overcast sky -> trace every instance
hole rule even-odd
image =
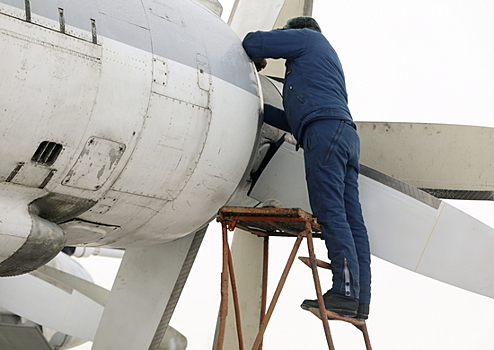
[[[412,1],[390,0],[359,1],[355,0],[314,0],[314,16],[320,24],[323,32],[338,52],[345,71],[352,115],[356,121],[400,121],[474,125],[494,127],[494,2],[487,0],[416,0]],[[455,288],[394,266],[373,257],[373,296],[368,324],[373,349],[382,350],[447,350],[462,349],[492,350],[494,342],[493,326],[494,300]],[[207,234],[171,323],[189,339],[189,350],[211,349],[220,295],[219,291],[221,262],[220,228],[213,223]],[[323,330],[320,321],[298,307],[303,299],[314,297],[312,278],[306,267],[296,262],[266,334],[265,349],[297,350],[326,348]],[[332,322],[331,327],[336,349],[365,349],[359,331],[347,324]],[[112,274],[117,270],[118,262],[105,258],[93,258],[80,261],[89,268],[96,280],[110,288]],[[291,239],[272,240],[272,276],[278,276],[293,243]],[[494,228],[494,203],[454,203]],[[326,253],[322,242],[317,242],[317,254],[324,257]],[[320,273],[324,284],[330,284],[330,274]],[[222,1],[227,19],[231,3]],[[102,274],[102,263],[107,267]]]

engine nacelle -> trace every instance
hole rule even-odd
[[[0,276],[13,276],[23,274],[34,270],[52,260],[65,246],[66,239],[64,231],[57,225],[38,216],[30,210],[29,205],[32,201],[47,194],[45,190],[27,187],[9,183],[0,183]]]

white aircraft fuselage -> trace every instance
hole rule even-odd
[[[47,1],[1,0],[0,5],[0,107],[0,275],[13,275],[29,271],[47,263],[64,245],[127,247],[163,243],[182,237],[206,225],[233,194],[245,174],[257,144],[261,101],[257,76],[235,33],[212,11],[191,1],[172,0],[82,1]]]

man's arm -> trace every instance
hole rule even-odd
[[[288,123],[285,112],[282,110],[268,104],[264,104],[264,122],[277,128],[288,132],[292,133],[290,125]]]
[[[284,30],[276,29],[277,30],[252,32],[247,34],[243,41],[243,47],[253,61],[260,61],[265,58],[272,58],[277,59],[279,58],[292,59],[297,57],[305,51],[307,39],[307,34],[305,30],[295,29]]]

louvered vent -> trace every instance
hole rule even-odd
[[[53,142],[43,141],[39,146],[35,153],[31,159],[31,161],[40,164],[49,166],[53,164],[56,160],[60,154],[63,148],[64,147],[60,144]]]

